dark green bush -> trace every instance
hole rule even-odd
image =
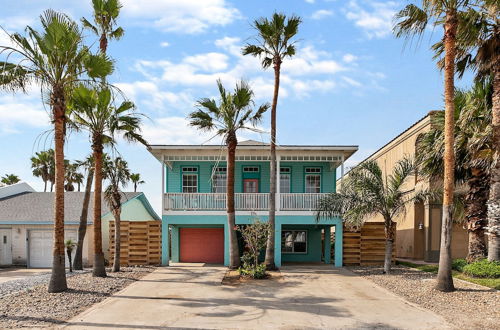
[[[266,268],[265,264],[260,264],[256,265],[258,266],[240,267],[239,271],[241,276],[242,275],[249,276],[256,279],[261,279],[266,277]]]
[[[463,272],[463,268],[467,265],[467,261],[464,259],[454,259],[452,263],[452,269],[461,272]]]
[[[495,261],[491,262],[485,259],[469,264],[463,267],[463,273],[469,276],[475,277],[486,278],[500,278],[500,262]]]

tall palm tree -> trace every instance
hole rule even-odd
[[[359,228],[369,216],[380,215],[384,220],[386,243],[384,265],[384,273],[390,273],[395,235],[395,225],[394,218],[405,212],[406,206],[424,198],[427,193],[419,192],[411,194],[404,189],[405,183],[414,175],[416,167],[414,161],[404,158],[395,164],[391,174],[383,173],[376,161],[372,160],[365,161],[349,172],[338,193],[332,193],[318,202],[316,216],[318,221],[322,218],[329,218],[337,216],[341,216],[347,225]]]
[[[32,172],[35,177],[40,177],[44,183],[44,192],[48,191],[47,190],[47,182],[51,181],[51,175],[53,171],[54,166],[54,162],[53,151],[52,149],[46,151],[36,152],[35,156],[31,157],[31,162]],[[52,150],[52,152],[49,151]]]
[[[490,171],[492,166],[492,142],[491,115],[491,82],[476,82],[471,90],[456,90],[455,95],[455,118],[456,122],[455,131],[455,152],[456,156],[455,169],[455,184],[467,184],[468,188],[464,199],[465,217],[469,240],[467,261],[472,262],[486,257],[487,253],[485,237],[485,229],[487,222],[487,207]],[[444,117],[442,112],[435,112],[432,117],[431,130],[419,136],[417,147],[417,160],[420,172],[425,175],[437,178],[442,178],[443,168],[444,136],[443,138]]]
[[[213,99],[206,98],[200,99],[197,103],[198,109],[189,114],[190,125],[204,131],[213,132],[222,137],[227,147],[227,177],[226,184],[228,227],[230,235],[229,246],[229,254],[230,268],[237,268],[240,264],[239,253],[235,227],[234,184],[235,162],[235,155],[238,142],[237,137],[238,130],[248,130],[255,131],[255,125],[261,121],[263,113],[267,111],[269,107],[267,103],[262,105],[256,110],[254,109],[253,92],[247,83],[243,81],[236,85],[233,93],[227,92],[219,79],[217,83],[220,98],[219,102]]]
[[[83,161],[77,161],[78,167],[83,168],[87,175],[86,180],[83,202],[78,231],[78,239],[77,241],[75,255],[73,263],[73,268],[76,270],[83,270],[83,247],[84,239],[86,235],[87,224],[88,218],[88,210],[90,201],[90,197],[94,173],[94,167],[92,155],[90,155]]]
[[[141,121],[140,114],[134,112],[135,108],[133,103],[129,101],[125,101],[115,107],[111,92],[108,88],[94,89],[88,88],[83,84],[76,87],[73,92],[70,101],[70,113],[76,126],[80,129],[88,131],[90,137],[92,147],[94,163],[94,180],[95,184],[94,193],[93,225],[94,231],[94,252],[93,275],[100,277],[105,277],[106,273],[104,263],[104,255],[102,249],[101,210],[101,201],[103,174],[103,151],[106,144],[112,147],[116,144],[117,135],[120,134],[128,141],[133,142],[139,142],[147,146],[147,143],[140,134],[141,128],[140,129]]]
[[[75,189],[74,184],[77,184],[78,190],[79,192],[80,190],[80,185],[82,184],[83,180],[83,174],[79,172],[79,165],[77,162],[73,163],[69,161],[68,160],[65,164],[65,171],[66,169],[65,178],[66,182],[65,187],[66,191],[74,191]]]
[[[51,120],[54,124],[55,160],[55,181],[54,244],[52,274],[48,288],[49,292],[59,292],[67,289],[65,269],[64,226],[64,145],[66,133],[66,101],[70,91],[83,74],[91,78],[98,78],[111,74],[114,65],[103,55],[92,55],[87,47],[84,47],[81,32],[77,24],[66,15],[52,10],[46,10],[40,17],[42,31],[37,31],[29,26],[26,27],[27,37],[15,32],[9,37],[14,46],[0,46],[0,53],[5,55],[7,59],[16,59],[16,63],[0,61],[0,88],[13,91],[19,90],[24,91],[32,84],[39,84],[48,97],[48,101],[51,108]]]
[[[7,185],[11,185],[19,182],[20,180],[20,179],[17,175],[13,174],[4,174],[6,175],[2,176],[0,182],[1,182]]]
[[[280,72],[282,63],[285,58],[294,56],[296,52],[295,43],[292,39],[297,35],[299,26],[301,22],[301,18],[293,15],[287,18],[284,14],[275,12],[270,19],[266,18],[260,18],[254,21],[253,27],[257,30],[256,44],[247,44],[242,50],[243,55],[250,55],[261,58],[262,67],[267,70],[272,64],[274,71],[274,91],[271,109],[271,132],[270,151],[271,155],[270,164],[270,198],[269,223],[271,224],[272,230],[268,238],[266,249],[265,264],[268,269],[275,269],[275,263],[274,248],[275,240],[275,222],[277,179],[276,150],[276,115],[278,98],[280,83]]]
[[[130,176],[130,180],[131,180],[134,186],[134,192],[138,191],[137,190],[137,186],[140,184],[144,184],[145,182],[143,179],[142,181],[139,173],[132,173]]]
[[[444,150],[443,209],[439,266],[436,289],[447,292],[455,290],[451,270],[451,240],[453,213],[454,177],[455,158],[454,153],[454,116],[455,64],[457,48],[456,43],[457,30],[461,14],[468,5],[469,0],[420,0],[421,8],[414,4],[409,4],[395,15],[396,23],[394,27],[396,37],[405,37],[420,36],[425,32],[428,25],[444,27],[443,41],[444,47],[444,87],[445,105]]]
[[[105,189],[104,197],[115,219],[115,229],[114,236],[115,244],[113,266],[113,272],[120,272],[121,228],[121,215],[122,193],[119,186],[126,187],[131,175],[127,162],[120,157],[118,157],[111,161],[106,170],[107,178],[109,181],[109,186]]]
[[[124,30],[120,27],[115,28],[118,15],[122,6],[119,0],[92,0],[93,8],[94,25],[85,18],[81,19],[84,27],[89,29],[99,36],[99,47],[102,53],[106,53],[108,44],[108,39],[119,39],[124,35]]]

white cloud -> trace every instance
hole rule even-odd
[[[5,94],[0,96],[0,134],[12,134],[20,132],[19,127],[28,127],[41,128],[50,126],[49,116],[48,115],[40,101],[36,103],[35,99],[28,96],[16,94],[15,96]]]
[[[156,118],[151,122],[146,121],[143,127],[143,135],[146,139],[148,141],[155,144],[200,144],[205,142],[212,137],[212,135],[201,132],[195,128],[190,126],[188,121],[186,118],[175,116],[170,117]]]
[[[160,43],[160,47],[161,47],[165,48],[170,46],[170,43],[165,41]]]
[[[146,26],[152,26],[163,31],[184,33],[191,34],[203,32],[213,26],[224,26],[229,24],[241,16],[239,11],[230,5],[224,0],[206,0],[202,1],[194,0],[185,0],[181,1],[175,0],[123,0],[123,11],[124,15],[137,20],[139,24]]]
[[[3,29],[10,30],[16,30],[16,31],[24,29],[27,25],[32,25],[36,21],[32,18],[34,17],[16,15],[18,16],[9,16],[7,20],[7,18],[0,19],[0,25]]]
[[[342,57],[343,61],[347,63],[351,63],[357,60],[358,58],[358,57],[352,54],[348,53],[346,54]]]
[[[310,4],[316,3],[315,2],[315,0],[306,0],[304,1]]]
[[[322,19],[333,15],[333,11],[329,10],[322,9],[315,11],[311,16],[312,19],[316,20],[320,20]]]
[[[358,0],[350,0],[344,11],[347,19],[353,21],[355,25],[364,31],[368,38],[383,38],[390,34],[392,29],[392,21],[398,7],[398,3],[393,1],[383,2],[379,2],[362,0],[362,5],[360,5]]]
[[[201,54],[190,56],[184,58],[183,62],[199,68],[205,71],[213,72],[216,71],[225,70],[228,66],[228,56],[224,54],[220,53],[211,52],[209,53]]]
[[[361,83],[351,78],[344,76],[342,76],[342,79],[348,84],[354,87],[361,87],[362,85]]]

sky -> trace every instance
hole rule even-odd
[[[232,89],[237,81],[243,79],[249,82],[254,92],[256,105],[271,101],[273,90],[273,71],[263,70],[258,59],[241,55],[241,48],[256,35],[251,22],[260,17],[269,17],[274,11],[298,15],[303,19],[297,38],[297,55],[283,62],[277,116],[278,144],[358,145],[360,150],[347,161],[346,167],[355,165],[432,110],[443,109],[442,84],[443,77],[432,60],[431,44],[440,38],[441,29],[429,30],[419,43],[408,43],[393,36],[391,30],[394,13],[404,7],[407,1],[335,0],[256,0],[250,1],[202,0],[122,0],[123,7],[118,23],[126,31],[123,39],[109,42],[108,53],[116,62],[115,71],[109,81],[121,89],[137,106],[137,110],[147,116],[143,124],[143,135],[150,144],[205,144],[211,136],[197,131],[187,125],[186,117],[194,108],[197,99],[217,96],[216,80],[220,78],[227,89]],[[0,92],[0,175],[13,172],[39,191],[43,191],[43,181],[31,175],[30,158],[35,152],[53,147],[47,106],[42,103],[39,89],[33,87],[25,94]],[[82,16],[92,20],[91,0],[1,0],[0,25],[7,32],[23,32],[26,24],[39,29],[39,15],[46,9],[59,10],[79,21]],[[140,186],[157,212],[161,215],[161,165],[143,146],[120,141],[117,148],[121,156],[127,160],[132,171],[140,173],[146,183]],[[83,159],[91,152],[88,134],[71,132],[65,150],[67,160]],[[238,138],[269,141],[268,133],[246,133]],[[97,37],[84,30],[87,44],[97,51]],[[269,132],[270,114],[266,115],[260,127],[264,132]],[[470,77],[466,77],[456,83],[463,87],[470,85]],[[2,32],[0,36],[0,45],[8,44],[8,37]]]

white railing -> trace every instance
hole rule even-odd
[[[280,193],[280,210],[288,211],[293,210],[303,210],[312,211],[316,210],[317,204],[319,200],[328,195],[329,194],[323,193]]]
[[[164,196],[164,202],[165,210],[198,210],[225,211],[227,206],[225,193],[166,193]],[[280,202],[278,210],[289,211],[314,211],[319,200],[327,195],[326,193],[283,193],[276,195]],[[269,194],[265,193],[235,193],[235,210],[261,211],[265,211],[269,210]]]

